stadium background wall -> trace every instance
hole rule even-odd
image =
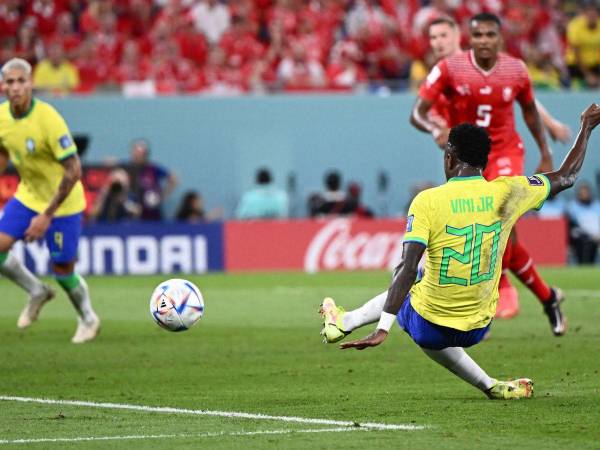
[[[150,99],[125,99],[121,97],[89,97],[54,99],[50,100],[63,114],[74,133],[88,134],[91,138],[90,148],[85,158],[86,163],[101,162],[109,158],[128,159],[128,144],[135,138],[144,137],[150,141],[153,159],[179,174],[181,185],[166,208],[168,213],[172,213],[182,192],[194,188],[202,193],[208,208],[224,206],[227,218],[231,216],[241,192],[252,185],[256,168],[265,165],[272,168],[277,184],[285,188],[293,175],[292,215],[299,218],[305,215],[305,201],[308,194],[321,188],[323,172],[334,167],[342,172],[346,181],[353,180],[362,183],[365,203],[373,208],[378,215],[398,216],[408,202],[410,186],[415,182],[427,180],[437,183],[444,181],[440,155],[429,136],[418,132],[409,125],[408,117],[415,95],[405,94],[386,97],[354,95],[252,96],[231,98],[177,97]],[[576,130],[580,113],[590,102],[598,100],[594,93],[540,93],[539,97],[552,114]],[[587,160],[582,177],[591,181],[600,165],[599,137],[593,135]],[[538,159],[538,152],[518,112],[518,129],[524,138],[527,150],[527,172],[533,172]],[[378,176],[383,171],[389,176],[387,192],[378,191]],[[558,164],[569,148],[561,144],[553,144]]]

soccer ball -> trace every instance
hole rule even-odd
[[[150,299],[150,312],[152,317],[157,324],[163,328],[174,332],[185,331],[199,321],[203,314],[204,310],[204,304],[203,297],[198,287],[188,280],[180,279],[170,279],[159,284],[154,291]]]

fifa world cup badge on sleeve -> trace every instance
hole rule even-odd
[[[59,138],[59,142],[62,148],[65,149],[69,148],[72,144],[72,141],[69,135],[65,134]]]
[[[534,175],[534,176],[527,177],[529,184],[533,186],[543,186],[544,184],[542,180],[542,179],[537,176]]]
[[[407,233],[412,231],[412,229],[414,218],[414,214],[407,217],[406,231]]]

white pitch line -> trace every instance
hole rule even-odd
[[[420,430],[425,428],[424,426],[408,424],[395,424],[375,423],[369,422],[363,423],[315,418],[308,418],[288,416],[278,416],[240,412],[235,412],[185,409],[169,407],[158,407],[130,404],[108,403],[102,403],[87,401],[59,400],[10,396],[0,396],[0,401],[11,401],[27,403],[50,404],[74,406],[82,406],[96,408],[130,410],[163,413],[221,417],[288,422],[328,425],[344,427],[360,427],[381,430],[402,430],[407,431]]]
[[[337,427],[335,428],[309,429],[303,429],[293,430],[289,429],[271,430],[265,430],[241,432],[211,432],[195,434],[171,434],[149,435],[102,436],[97,436],[66,438],[42,438],[20,439],[8,440],[10,439],[0,439],[0,445],[22,444],[45,443],[79,442],[94,441],[133,440],[181,438],[187,439],[196,438],[224,437],[229,436],[235,437],[242,436],[273,435],[278,435],[300,433],[319,433],[365,431],[376,431],[371,429],[354,427]]]

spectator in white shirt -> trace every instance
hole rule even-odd
[[[229,8],[218,0],[201,0],[192,7],[190,13],[194,21],[196,29],[204,34],[211,45],[216,45],[224,32],[229,28],[231,21],[231,16]]]

